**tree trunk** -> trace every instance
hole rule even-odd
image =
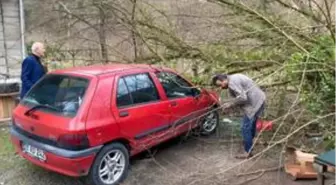
[[[138,55],[138,51],[137,44],[135,30],[136,32],[135,28],[136,30],[135,19],[135,13],[137,0],[132,0],[133,5],[132,8],[132,13],[131,17],[132,21],[132,39],[134,51],[134,63],[138,62],[137,61],[138,56],[136,55]]]
[[[285,110],[286,94],[287,94],[286,89],[287,89],[285,85],[284,87],[280,87],[281,89],[281,90],[278,101],[278,110],[276,116],[279,117],[284,114]]]
[[[98,7],[99,9],[99,16],[100,20],[99,29],[99,39],[101,52],[102,58],[102,63],[107,63],[109,61],[108,58],[108,53],[106,45],[106,34],[105,25],[106,19],[104,11],[102,8],[103,7]]]
[[[194,61],[192,64],[192,68],[193,76],[196,77],[198,76],[198,70],[199,62],[198,61]]]

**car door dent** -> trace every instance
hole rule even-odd
[[[136,135],[135,138],[137,140],[142,139],[148,136],[156,133],[161,132],[165,130],[179,126],[195,119],[195,114],[193,113],[191,114],[186,116],[176,121],[169,124],[168,124],[158,127],[148,130],[144,132],[142,132]]]
[[[141,139],[149,135],[163,131],[169,129],[171,126],[171,124],[167,124],[165,125],[151,129],[149,130],[136,135],[135,138],[137,140]]]

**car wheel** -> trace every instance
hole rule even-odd
[[[207,136],[213,134],[216,130],[218,126],[219,122],[219,115],[218,111],[211,110],[204,118],[201,123],[200,128],[200,134],[204,136]]]
[[[121,183],[126,177],[128,172],[129,164],[129,152],[123,144],[119,143],[113,143],[104,147],[99,153],[96,157],[94,162],[91,168],[88,178],[90,184],[99,185],[117,185]]]

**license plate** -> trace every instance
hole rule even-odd
[[[35,158],[36,158],[41,161],[45,161],[46,159],[46,155],[45,155],[43,150],[37,148],[28,144],[23,143],[22,146],[22,148],[23,152]]]

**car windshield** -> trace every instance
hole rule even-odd
[[[44,111],[48,111],[52,112],[66,116],[75,116],[83,100],[84,95],[89,83],[88,79],[70,76],[62,75],[47,75],[30,90],[26,96],[22,99],[22,104],[26,105],[32,108],[37,106]]]

